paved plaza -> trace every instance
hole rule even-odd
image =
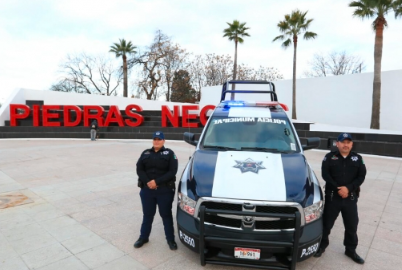
[[[171,251],[165,241],[162,222],[157,213],[149,243],[138,249],[133,249],[133,244],[138,237],[142,218],[141,206],[135,170],[135,164],[142,150],[151,146],[151,141],[131,140],[102,140],[94,142],[87,140],[0,140],[0,196],[15,195],[26,196],[25,204],[0,209],[0,270],[23,270],[27,269],[54,270],[75,270],[94,269],[98,270],[169,269],[235,269],[240,270],[245,268],[209,265],[201,267],[198,255],[184,247],[176,236],[178,251]],[[312,258],[297,265],[297,269],[402,269],[402,159],[398,159],[370,156],[363,156],[368,169],[368,174],[359,201],[359,244],[357,252],[367,261],[363,266],[355,263],[343,254],[343,226],[341,217],[339,217],[330,237],[330,245],[321,258]],[[174,150],[179,160],[178,179],[194,148],[183,142],[167,141],[165,146]],[[317,176],[321,179],[320,165],[325,151],[306,150],[306,155]],[[175,213],[176,201],[173,208]]]

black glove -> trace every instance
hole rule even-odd
[[[143,188],[144,186],[143,182],[140,180],[138,180],[137,185],[139,188]]]

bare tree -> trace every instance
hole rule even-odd
[[[85,89],[79,84],[71,80],[67,79],[63,79],[58,82],[52,85],[50,89],[52,91],[66,92],[83,93],[87,93]]]
[[[142,71],[139,74],[141,78],[136,81],[135,83],[136,87],[137,85],[139,97],[143,93],[145,93],[146,97],[146,99],[151,100],[155,100],[159,97],[158,92],[158,88],[162,78],[161,70],[157,68],[157,66],[154,61],[151,65],[148,65],[148,62],[144,62],[144,66]]]
[[[265,67],[261,66],[257,69],[241,64],[238,68],[238,79],[241,80],[261,80],[274,81],[278,80],[283,79],[283,75],[276,68],[270,67]]]
[[[254,69],[251,67],[247,66],[243,64],[240,64],[238,67],[237,76],[238,80],[251,80],[251,76],[252,78],[254,74]]]
[[[207,54],[204,56],[200,55],[196,55],[190,62],[190,64],[187,70],[188,70],[190,77],[190,81],[193,87],[197,93],[197,99],[200,100],[201,88],[207,86],[221,85],[226,81],[231,79],[233,72],[233,61],[229,55],[223,55]]]
[[[73,56],[67,55],[66,60],[60,65],[62,76],[62,80],[51,86],[50,90],[57,91],[82,93],[93,94],[112,95],[116,95],[118,87],[122,80],[122,74],[119,70],[119,68],[114,66],[109,58],[101,56],[91,56],[85,53]]]
[[[135,65],[141,65],[142,70],[139,74],[140,78],[135,82],[138,88],[139,94],[145,93],[147,99],[157,99],[160,94],[158,94],[158,87],[161,86],[162,81],[163,77],[163,63],[164,59],[167,55],[167,48],[170,44],[170,38],[158,30],[156,33],[153,43],[147,48],[145,52],[136,57],[128,61],[129,68]]]
[[[206,79],[206,84],[209,86],[217,85],[221,85],[227,81],[231,79],[233,72],[233,62],[232,58],[228,55],[224,55],[206,54],[205,57],[205,72],[204,72]]]
[[[196,55],[190,62],[188,69],[189,74],[190,78],[190,82],[193,87],[197,93],[197,100],[199,101],[201,98],[201,88],[207,86],[204,74],[204,65],[203,56],[201,55]]]
[[[195,98],[200,101],[201,95],[201,88],[207,86],[221,85],[232,78],[233,72],[233,61],[230,55],[218,55],[214,54],[198,55],[193,55],[178,45],[173,43],[170,37],[164,34],[159,29],[156,33],[153,41],[151,45],[145,49],[143,53],[139,53],[133,58],[127,61],[130,69],[137,65],[137,75],[137,79],[132,83],[137,92],[131,96],[139,98],[144,97],[147,99],[157,99],[164,95],[167,101],[172,100],[172,88],[174,75],[178,76],[178,71],[181,71],[180,75],[186,74],[186,78],[195,92]],[[284,78],[277,70],[273,68],[259,67],[259,69],[247,68],[244,65],[239,67],[239,73],[249,72],[246,74],[240,74],[241,78],[273,80]]]
[[[280,73],[278,69],[271,67],[266,67],[260,66],[254,73],[254,78],[251,79],[256,80],[261,80],[274,81],[284,79],[284,78],[283,74]]]
[[[233,59],[228,55],[224,55],[206,54],[205,56],[197,55],[190,61],[190,64],[187,70],[189,74],[190,80],[192,86],[198,94],[198,100],[200,99],[201,87],[221,85],[232,78],[233,70]],[[264,80],[273,81],[283,79],[283,75],[276,69],[272,67],[265,67],[261,66],[257,69],[242,64],[238,65],[237,74],[237,80]]]
[[[186,69],[189,65],[188,58],[190,54],[186,50],[182,48],[177,44],[171,44],[170,40],[166,44],[164,48],[165,52],[165,56],[162,62],[162,68],[164,76],[163,77],[163,82],[166,87],[166,100],[170,102],[174,74],[180,70]]]
[[[348,54],[344,51],[340,52],[333,51],[333,52],[326,54],[318,53],[313,56],[313,60],[309,64],[312,70],[308,71],[305,71],[303,75],[306,77],[319,77],[343,75],[348,74],[361,73],[361,71],[365,69],[365,65],[363,60],[359,57],[354,55]]]

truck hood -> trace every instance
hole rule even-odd
[[[211,197],[250,200],[272,201],[281,202],[296,202],[300,204],[304,207],[321,200],[321,195],[318,182],[311,172],[307,161],[302,153],[296,153],[286,154],[250,151],[213,151],[197,150],[188,164],[182,176],[182,180],[181,192],[187,194],[195,199],[202,197]]]

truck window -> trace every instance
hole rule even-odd
[[[300,152],[291,126],[287,119],[262,117],[213,117],[209,123],[203,141],[202,146],[215,146],[233,148],[240,150],[243,148],[265,148],[276,149],[280,151],[295,151]]]

